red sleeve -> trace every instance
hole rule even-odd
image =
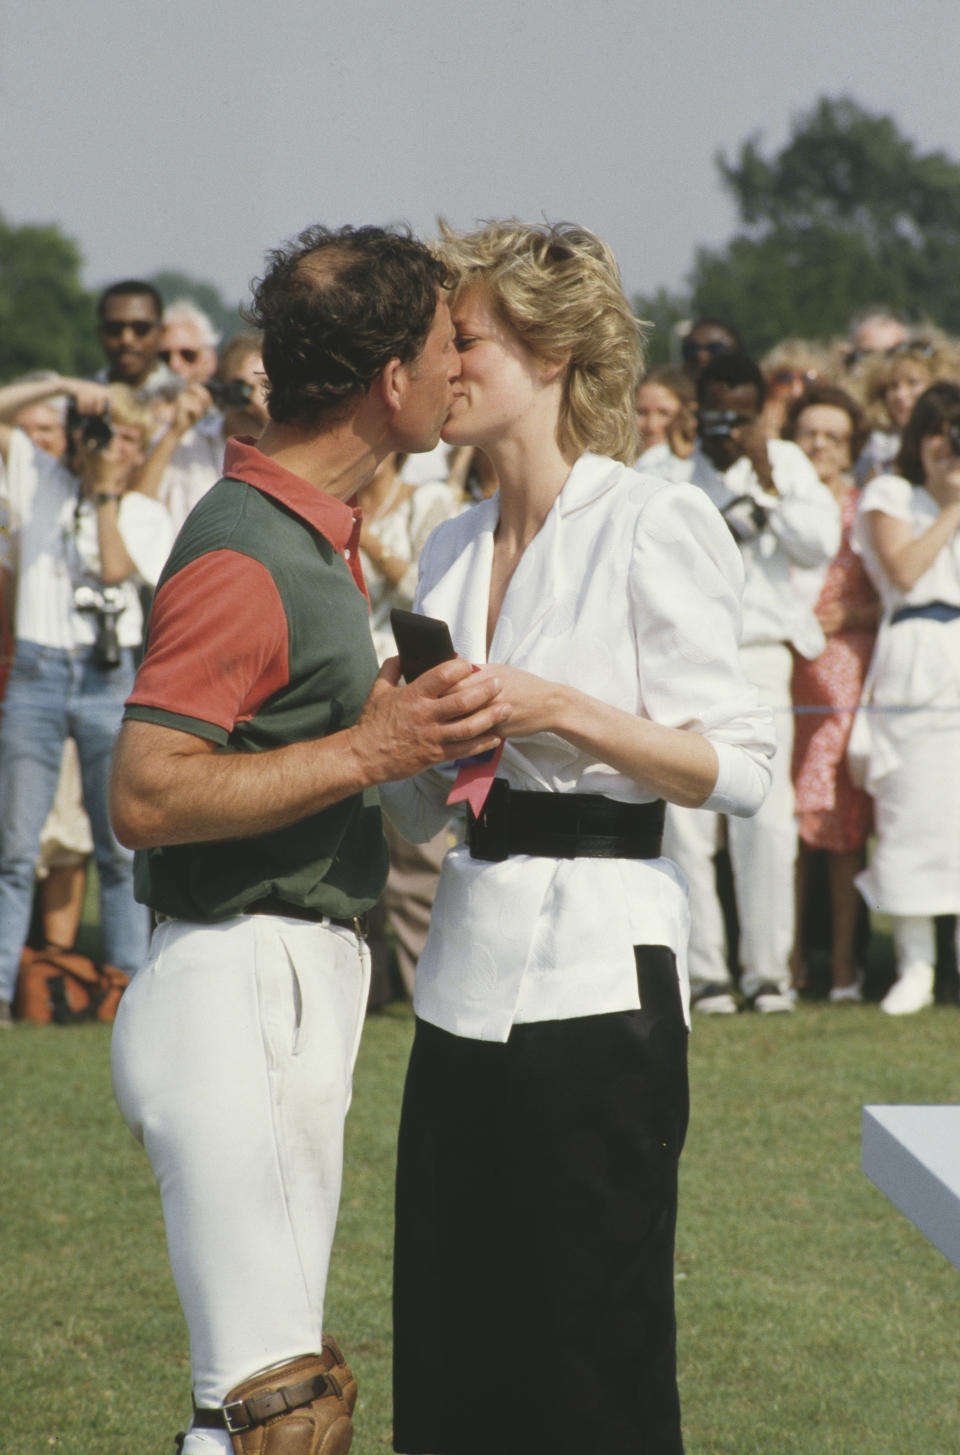
[[[151,612],[148,649],[128,702],[209,723],[229,733],[237,723],[251,718],[265,700],[289,680],[288,627],[281,596],[266,566],[241,553],[222,548],[197,558],[165,582],[156,595]]]

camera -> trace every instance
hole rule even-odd
[[[721,513],[736,542],[741,545],[756,538],[767,524],[768,512],[761,504],[748,495],[742,495],[736,497],[721,509]]]
[[[702,441],[727,439],[731,436],[733,429],[744,421],[736,411],[700,409],[698,413],[698,432]]]
[[[221,410],[241,408],[251,399],[253,392],[252,385],[242,380],[238,379],[223,381],[214,378],[207,381],[204,386],[210,394],[215,405]]]
[[[77,410],[75,402],[71,400],[68,409],[66,425],[68,438],[72,439],[78,429],[83,444],[95,450],[105,450],[113,438],[113,431],[108,409],[99,414],[82,414]]]
[[[78,585],[74,592],[74,604],[77,611],[94,613],[96,620],[96,636],[94,644],[94,658],[97,666],[102,670],[109,670],[118,666],[122,660],[118,637],[117,622],[125,607],[122,591],[117,587],[96,588],[89,585]]]

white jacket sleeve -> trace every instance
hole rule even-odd
[[[773,441],[769,446],[774,481],[779,493],[769,506],[768,525],[793,563],[802,567],[816,567],[830,563],[839,551],[841,542],[841,521],[838,505],[833,495],[820,480],[813,466],[800,448],[788,441]]]
[[[677,484],[655,494],[639,516],[629,580],[641,692],[645,713],[657,723],[703,733],[715,748],[720,765],[714,790],[703,808],[748,817],[757,811],[768,791],[776,742],[772,712],[758,702],[758,692],[742,669],[739,653],[743,567],[738,548],[718,511],[698,488]]]

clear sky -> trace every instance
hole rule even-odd
[[[770,148],[785,142],[791,119],[821,96],[849,94],[870,110],[889,113],[920,148],[960,155],[960,0],[802,0],[789,6],[774,0],[480,0],[469,6],[438,0],[254,3],[250,0],[97,0],[68,7],[59,0],[0,0],[0,212],[12,222],[57,222],[82,248],[88,286],[172,266],[218,284],[230,301],[242,299],[267,249],[311,223],[407,221],[426,236],[440,212],[458,226],[492,215],[573,220],[591,227],[615,247],[629,292],[680,284],[699,244],[720,245],[732,234],[736,216],[718,181],[714,158],[759,131]]]

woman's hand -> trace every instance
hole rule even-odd
[[[502,684],[503,699],[510,703],[510,713],[499,725],[497,731],[504,737],[529,737],[539,733],[558,730],[565,699],[571,694],[571,689],[517,668],[500,664],[489,664],[477,673],[478,681],[482,681],[486,675],[495,676]]]
[[[548,681],[528,672],[502,664],[490,664],[475,675],[479,683],[489,674],[501,682],[503,699],[510,708],[494,730],[503,738],[526,738],[542,732],[553,732],[593,759],[608,765],[643,787],[681,806],[700,806],[715,787],[719,763],[712,743],[698,733],[661,725],[636,716],[564,684]]]
[[[929,461],[925,472],[924,485],[928,492],[942,508],[960,503],[960,459],[950,453],[943,458]]]

